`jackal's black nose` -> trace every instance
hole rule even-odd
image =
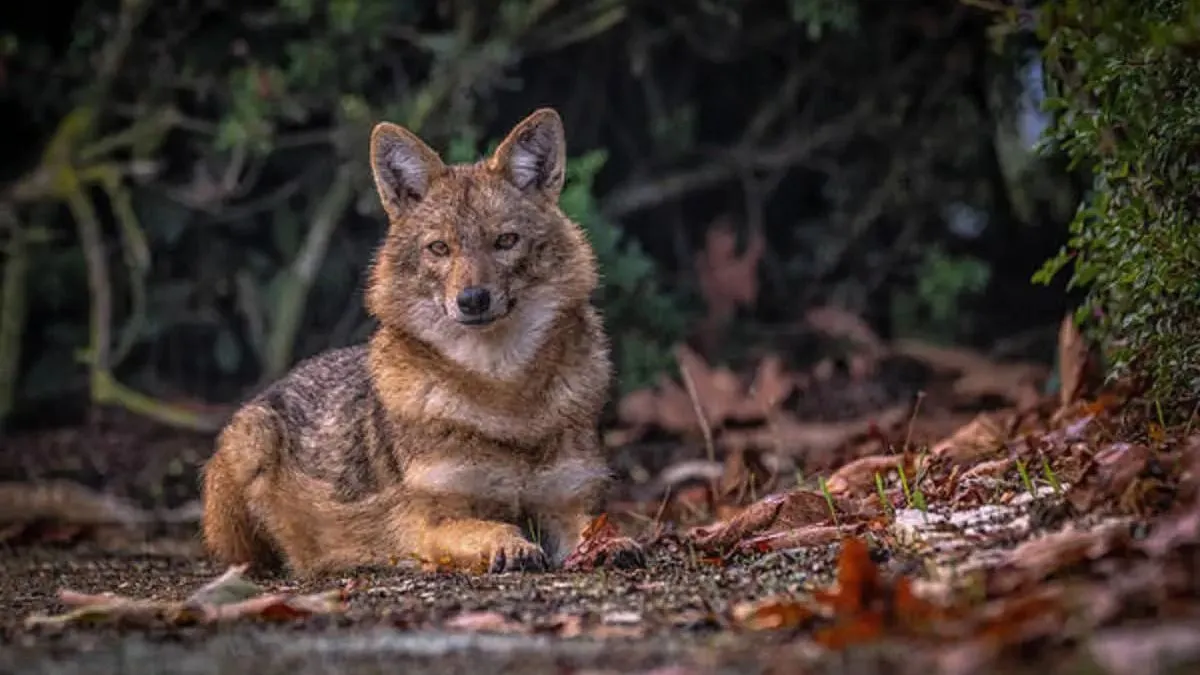
[[[456,299],[458,307],[463,314],[474,315],[483,314],[490,308],[491,302],[491,295],[487,288],[479,286],[475,286],[466,288],[459,293]]]

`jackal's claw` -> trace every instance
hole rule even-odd
[[[520,572],[545,572],[549,567],[548,559],[544,551],[538,545],[522,540],[510,541],[497,547],[493,553],[489,568],[489,573]]]

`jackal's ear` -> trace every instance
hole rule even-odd
[[[555,109],[543,108],[534,112],[516,126],[498,147],[488,163],[491,169],[500,173],[522,191],[538,191],[557,201],[563,187],[565,178],[565,137],[562,121]]]
[[[383,206],[390,218],[398,218],[408,206],[424,197],[433,179],[445,169],[445,165],[435,151],[408,130],[389,122],[380,122],[372,131],[370,145],[370,159],[374,180]]]

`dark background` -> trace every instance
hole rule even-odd
[[[555,106],[563,116],[575,173],[563,205],[593,233],[605,274],[603,304],[616,347],[621,395],[672,369],[671,345],[687,340],[711,362],[736,362],[748,349],[778,351],[797,363],[820,357],[801,329],[806,310],[828,304],[862,317],[885,339],[910,336],[1050,362],[1058,323],[1071,302],[1060,283],[1036,287],[1029,278],[1062,245],[1083,184],[1058,157],[1039,157],[1031,148],[1038,129],[1036,47],[1014,39],[995,49],[992,16],[955,0],[863,0],[502,2],[354,0],[234,3],[142,2],[43,2],[0,9],[0,111],[4,127],[0,224],[7,271],[20,252],[24,274],[6,274],[5,340],[0,340],[0,415],[7,430],[77,423],[102,403],[178,426],[211,429],[224,409],[307,354],[365,338],[370,327],[361,307],[361,277],[383,225],[366,164],[367,133],[379,119],[407,125],[452,160],[475,159],[534,107]],[[719,321],[696,266],[714,225],[730,226],[742,246],[762,235],[753,300]],[[292,264],[307,249],[320,265],[300,282]],[[311,234],[329,225],[324,244]]]

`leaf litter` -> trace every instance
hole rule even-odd
[[[174,625],[207,624],[248,619],[276,621],[339,613],[344,609],[346,589],[303,595],[285,592],[269,593],[246,577],[246,564],[230,567],[222,574],[181,600],[135,598],[109,593],[89,594],[67,589],[60,590],[58,600],[72,610],[54,615],[32,615],[26,619],[26,627],[60,627],[83,623],[115,623],[125,625],[148,625],[159,624]]]
[[[746,631],[780,631],[833,651],[873,642],[914,641],[928,647],[942,673],[975,672],[1035,649],[1051,655],[1079,645],[1104,673],[1144,672],[1146,647],[1137,643],[1138,630],[1172,654],[1200,658],[1200,604],[1186,599],[1200,596],[1200,418],[1167,427],[1139,413],[1135,394],[1120,384],[1100,388],[1094,357],[1068,315],[1060,325],[1058,350],[1060,387],[1047,391],[1048,370],[1040,365],[997,360],[971,350],[904,341],[888,344],[848,313],[823,307],[807,315],[811,327],[855,344],[858,376],[878,372],[890,358],[923,362],[929,375],[916,399],[900,407],[877,407],[857,418],[835,422],[804,415],[801,403],[829,367],[823,361],[805,373],[772,354],[760,359],[745,378],[682,347],[679,362],[695,383],[690,389],[665,379],[623,400],[619,415],[625,444],[653,434],[672,434],[696,448],[707,425],[706,453],[726,458],[690,480],[676,478],[658,485],[659,496],[621,504],[643,520],[655,509],[648,540],[681,543],[709,563],[723,565],[812,548],[841,545],[834,586],[732,602],[725,623]],[[1154,625],[1117,629],[1126,617],[1157,618],[1171,625],[1169,637],[1153,640]],[[890,574],[868,551],[887,559],[919,561],[902,573]],[[939,428],[929,418],[946,420],[944,436],[918,430]],[[767,380],[770,395],[755,398],[757,380]],[[794,476],[782,476],[783,458],[793,459]]]

